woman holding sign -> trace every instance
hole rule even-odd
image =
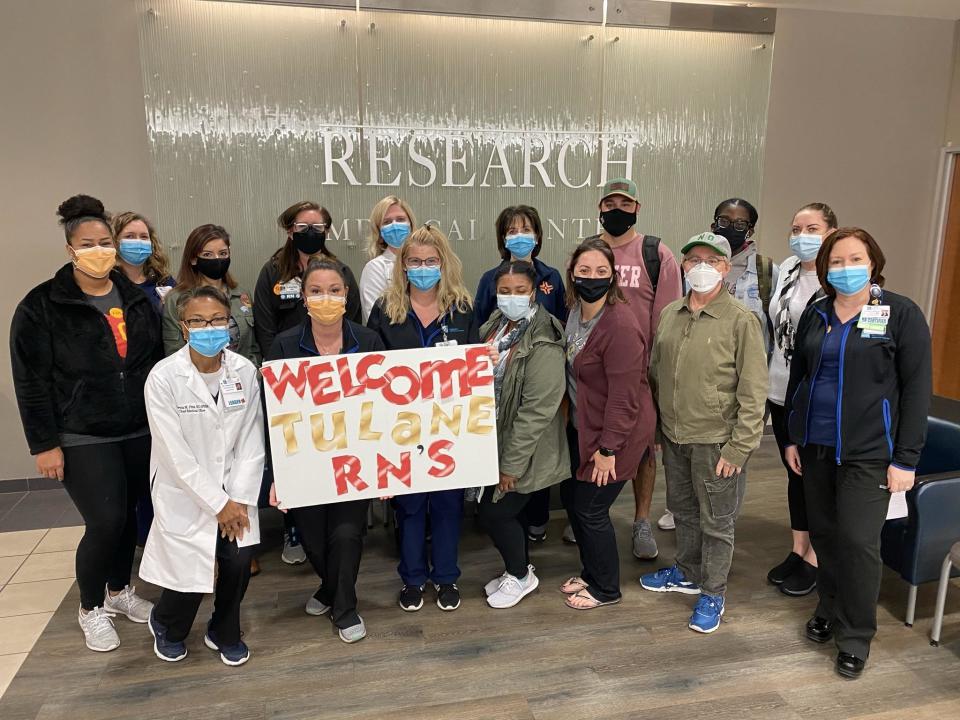
[[[305,552],[322,583],[314,595],[307,600],[304,612],[318,617],[329,612],[342,640],[347,643],[357,642],[367,636],[364,621],[357,611],[356,585],[362,553],[362,541],[365,530],[369,500],[357,500],[292,509],[290,513],[299,531]],[[372,331],[345,318],[349,285],[341,266],[328,260],[311,259],[302,277],[303,301],[308,317],[302,324],[277,334],[266,360],[273,360],[380,351],[385,349],[380,337]],[[280,506],[274,485],[270,493],[271,505]]]
[[[568,287],[572,288],[571,308],[566,327],[566,372],[571,421],[567,431],[570,444],[572,477],[561,486],[563,502],[576,537],[582,565],[581,574],[566,581],[560,590],[568,596],[566,604],[573,609],[586,610],[620,602],[619,563],[615,532],[608,511],[627,481],[631,481],[652,442],[656,417],[647,377],[647,349],[635,315],[625,305],[612,250],[601,239],[587,239],[575,249],[568,268]]]
[[[241,638],[239,613],[250,575],[250,552],[259,539],[257,504],[264,462],[262,413],[257,369],[249,360],[227,349],[230,339],[230,302],[226,295],[211,286],[201,286],[181,292],[177,307],[186,347],[157,364],[146,383],[145,398],[153,441],[151,452],[151,491],[156,516],[145,547],[139,575],[164,590],[148,621],[156,655],[163,661],[176,662],[187,656],[186,639],[205,593],[215,592],[213,614],[204,637],[204,644],[219,655],[224,664],[238,667],[249,660],[249,649]]]
[[[863,671],[876,630],[876,607],[882,575],[880,536],[892,493],[909,490],[914,484],[915,470],[924,443],[931,392],[931,353],[929,328],[920,309],[910,299],[883,289],[885,257],[875,240],[861,228],[840,228],[824,239],[816,260],[817,273],[826,296],[807,307],[798,322],[784,410],[792,443],[785,448],[785,457],[792,470],[803,477],[811,543],[819,561],[817,579],[818,607],[806,626],[806,637],[817,643],[834,640],[838,651],[835,670],[844,677],[857,678]]]
[[[529,560],[524,511],[536,493],[569,477],[569,458],[561,406],[565,392],[564,368],[565,350],[563,325],[535,300],[537,271],[531,263],[514,261],[502,264],[494,276],[497,309],[480,331],[480,336],[497,348],[497,358],[494,365],[494,389],[496,402],[500,481],[499,486],[482,489],[479,514],[505,563],[505,572],[485,586],[488,605],[498,609],[512,607],[537,588],[539,581]]]
[[[371,311],[367,326],[379,334],[388,350],[435,347],[479,343],[470,296],[462,282],[462,265],[445,236],[435,227],[423,226],[412,233],[403,243],[394,270],[392,283]],[[437,591],[437,605],[441,610],[452,611],[459,607],[461,598],[456,582],[460,574],[457,562],[464,490],[455,489],[398,496],[394,499],[400,536],[400,563],[398,569],[403,585],[397,601],[403,610],[412,612],[422,608],[424,586],[429,579]],[[431,526],[431,570],[427,562],[425,522],[429,510]]]

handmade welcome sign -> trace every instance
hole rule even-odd
[[[485,345],[471,345],[271,361],[262,366],[276,492],[282,507],[291,508],[343,501],[494,484],[499,481],[492,366]]]

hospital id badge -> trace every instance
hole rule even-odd
[[[301,289],[302,287],[300,278],[294,278],[281,285],[279,294],[282,301],[287,300],[295,300],[301,298]]]
[[[220,380],[220,390],[225,410],[230,411],[235,411],[244,408],[247,402],[240,379],[236,378],[225,377]]]
[[[458,344],[456,340],[444,340],[446,341],[437,342],[434,347],[448,347],[457,346]]]
[[[886,305],[865,305],[861,311],[857,327],[863,331],[873,334],[885,334],[890,316],[890,306]]]

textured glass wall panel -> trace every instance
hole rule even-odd
[[[235,267],[247,285],[282,238],[273,223],[280,210],[298,199],[316,199],[329,208],[335,217],[333,249],[359,273],[365,260],[366,220],[375,201],[390,193],[409,200],[421,222],[434,219],[451,237],[465,264],[470,288],[496,260],[492,223],[502,207],[523,202],[539,208],[546,233],[542,259],[560,267],[577,239],[596,232],[596,204],[602,179],[625,173],[627,153],[644,201],[639,227],[661,235],[674,248],[709,221],[709,212],[719,198],[741,193],[754,199],[758,193],[770,65],[769,51],[752,51],[770,36],[599,27],[582,25],[177,0],[140,1],[147,121],[155,166],[160,226],[166,242],[177,256],[189,229],[206,220],[225,224],[237,240]]]

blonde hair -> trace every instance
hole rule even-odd
[[[414,245],[435,247],[441,262],[441,275],[438,287],[437,303],[441,314],[454,310],[467,313],[472,307],[472,298],[462,281],[462,263],[453,250],[446,236],[437,227],[423,226],[412,232],[404,242],[399,251],[399,255],[394,265],[392,281],[384,294],[384,309],[392,324],[400,324],[405,321],[411,307],[409,297],[409,282],[406,276],[405,264],[410,248]]]
[[[160,243],[154,226],[146,217],[131,211],[114,214],[110,219],[110,225],[117,243],[119,244],[120,235],[125,227],[134,221],[142,221],[147,228],[152,248],[151,256],[145,262],[143,268],[144,276],[152,282],[159,284],[172,278],[169,268],[168,260]]]
[[[398,205],[407,215],[412,230],[417,225],[413,210],[405,201],[393,195],[389,195],[378,201],[372,210],[369,221],[370,225],[370,232],[367,249],[368,255],[372,260],[381,254],[387,249],[387,245],[380,235],[384,217],[392,206]]]

